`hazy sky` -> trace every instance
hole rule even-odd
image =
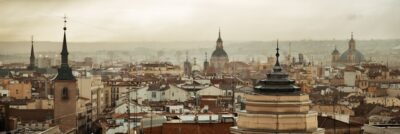
[[[68,18],[68,41],[76,41],[167,41],[206,41],[215,40],[220,26],[224,40],[241,41],[259,41],[272,40],[278,38],[282,40],[322,39],[346,39],[350,37],[350,32],[354,32],[357,39],[379,39],[400,38],[400,0],[273,0],[199,0],[195,1],[183,0],[97,0],[20,0],[0,0],[0,41],[25,41],[30,39],[30,35],[34,35],[37,40],[46,41],[61,41],[62,37],[63,15],[66,14]]]

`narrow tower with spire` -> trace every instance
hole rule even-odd
[[[68,63],[68,53],[66,37],[66,17],[64,17],[64,28],[63,26],[64,33],[62,46],[61,57],[62,62],[60,67],[58,68],[58,72],[57,76],[54,80],[54,116],[55,122],[63,133],[75,130],[78,130],[77,126],[76,107],[77,107],[78,91],[76,80],[72,73],[72,69],[70,67]]]
[[[64,33],[62,46],[61,57],[61,65],[59,69],[58,70],[58,74],[56,78],[58,80],[75,80],[75,78],[72,73],[72,69],[70,67],[68,63],[68,57],[69,53],[67,48],[66,33],[67,28],[66,27],[66,17],[64,17],[64,28],[63,26]]]
[[[192,70],[192,66],[189,60],[188,53],[188,51],[186,51],[186,61],[184,63],[184,75],[188,76],[189,78],[191,76]]]
[[[203,64],[203,73],[205,73],[206,74],[209,67],[209,64],[207,56],[207,52],[205,52],[205,60]]]
[[[30,59],[30,63],[27,68],[29,69],[27,70],[34,70],[36,68],[35,63],[36,58],[35,60],[34,48],[33,44],[34,44],[33,36],[31,36],[31,48]]]

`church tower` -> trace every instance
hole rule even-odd
[[[218,38],[216,42],[216,48],[213,52],[210,60],[211,66],[212,67],[214,71],[211,73],[218,74],[224,73],[225,69],[224,71],[226,65],[229,61],[228,56],[224,49],[223,48],[223,42],[221,37],[221,33],[219,29]]]
[[[203,73],[207,73],[208,67],[209,69],[209,64],[207,56],[207,51],[205,54],[205,60],[203,64]]]
[[[77,123],[76,111],[78,95],[78,90],[76,80],[72,73],[72,69],[69,67],[68,60],[68,53],[66,37],[66,17],[64,17],[64,34],[61,55],[61,65],[58,69],[58,73],[54,81],[54,114],[55,124],[58,124],[61,131],[64,132],[72,131],[76,129]]]
[[[192,67],[190,62],[189,61],[188,56],[188,52],[186,52],[186,61],[184,63],[184,75],[188,76],[189,78],[191,76],[192,72]]]
[[[32,35],[31,40],[31,50],[30,59],[30,63],[27,68],[29,69],[27,70],[34,70],[36,68],[35,63],[34,47],[33,44],[34,44],[33,37]]]
[[[349,50],[348,48],[349,52],[347,56],[347,59],[348,63],[354,63],[355,61],[355,50],[356,50],[355,46],[356,48],[355,44],[355,40],[353,38],[353,33],[351,33],[351,38],[348,44],[349,46]]]
[[[338,61],[339,65],[349,65],[360,64],[360,63],[365,61],[364,55],[359,51],[356,48],[356,42],[353,36],[353,33],[351,33],[351,37],[348,43],[348,49],[342,53]]]

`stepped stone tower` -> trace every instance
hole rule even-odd
[[[324,133],[324,130],[318,128],[318,123],[317,119],[318,113],[314,111],[310,111],[309,105],[311,104],[308,94],[303,93],[300,88],[295,85],[295,81],[288,79],[288,74],[283,71],[279,63],[279,52],[278,41],[277,44],[276,62],[274,67],[272,73],[267,74],[267,78],[259,81],[255,87],[253,93],[245,96],[246,100],[245,105],[246,105],[245,110],[240,111],[237,122],[237,126],[231,127],[231,133],[236,134],[252,134],[285,133],[308,134],[320,134]]]

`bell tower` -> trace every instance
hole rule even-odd
[[[76,111],[78,95],[78,90],[76,80],[72,73],[72,70],[68,64],[68,54],[66,36],[66,17],[64,17],[64,29],[63,27],[64,33],[63,42],[62,46],[61,59],[62,62],[60,68],[58,68],[58,72],[57,76],[54,80],[54,123],[57,124],[62,132],[74,131],[74,129],[77,129],[77,115]]]

